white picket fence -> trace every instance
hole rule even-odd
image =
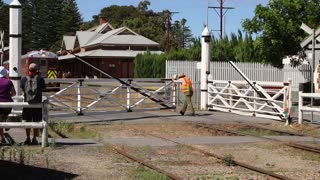
[[[287,82],[290,78],[292,81],[292,91],[299,91],[299,83],[305,83],[310,81],[310,77],[311,69],[309,64],[299,66],[294,68],[289,65],[285,65],[282,69],[276,68],[272,66],[259,63],[235,63],[240,69],[250,80],[255,81],[285,82]],[[193,82],[200,82],[200,69],[198,63],[201,63],[198,61],[178,61],[166,60],[166,78],[171,78],[175,74],[179,74],[183,72],[190,77]],[[227,62],[215,62],[210,62],[210,72],[212,79],[217,80],[235,80],[242,81],[244,80],[234,68]]]

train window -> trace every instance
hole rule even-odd
[[[53,67],[57,66],[57,63],[56,65],[57,61],[49,59],[48,60],[48,67]]]
[[[40,59],[40,66],[46,66],[46,60],[44,59]]]

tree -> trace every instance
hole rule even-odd
[[[183,48],[189,47],[191,42],[192,42],[193,37],[192,37],[193,35],[191,31],[189,26],[186,26],[187,20],[183,18],[180,22],[182,27],[181,26],[182,30],[182,43],[181,41],[182,45],[182,49]]]
[[[57,46],[60,46],[61,42],[62,36],[70,32],[74,32],[79,29],[82,20],[75,0],[20,0],[22,7],[22,45],[23,53],[32,50],[37,50],[41,48],[49,49],[53,51],[57,50]],[[0,13],[2,16],[0,20],[0,29],[3,28],[7,36],[9,29],[9,6],[0,0]]]
[[[9,27],[9,6],[6,4],[1,0],[0,1],[0,12],[1,16],[0,21],[0,32],[4,31],[5,33],[4,42],[5,46],[8,46],[8,41],[9,37],[8,39]]]
[[[35,11],[34,0],[20,0],[20,2],[22,6],[22,44],[23,54],[33,49],[33,44],[34,40],[33,35],[33,27],[32,29],[34,22],[34,15]]]
[[[85,23],[80,27],[83,29],[88,29],[91,27],[99,24],[99,16],[106,17],[107,21],[115,28],[126,26],[139,34],[159,43],[162,51],[164,51],[166,47],[166,20],[169,10],[164,10],[161,12],[153,12],[152,10],[148,10],[148,8],[151,4],[149,0],[144,0],[139,3],[137,7],[133,6],[120,6],[114,5],[101,9],[100,14],[93,16],[93,20]],[[187,47],[191,41],[192,35],[190,28],[186,24],[187,20],[183,19],[177,22],[176,26],[171,28],[170,34],[171,44],[173,44],[176,49]]]
[[[151,4],[149,0],[143,0],[145,1],[141,1],[138,5],[138,9],[143,12],[147,11],[148,10],[148,6],[152,5]]]
[[[78,31],[79,30],[82,23],[82,19],[78,8],[75,0],[64,0],[56,7],[61,7],[61,10],[56,12],[60,12],[62,14],[56,14],[59,20],[56,25],[56,30],[57,34],[56,41],[51,44],[50,49],[51,51],[55,52],[59,50],[62,42],[63,35],[74,35],[76,31]]]
[[[300,28],[301,22],[308,24],[310,27],[315,28],[319,25],[320,19],[320,4],[318,0],[271,0],[267,6],[258,5],[255,10],[255,16],[251,19],[246,19],[243,23],[244,30],[249,33],[257,33],[258,36],[254,44],[256,51],[256,55],[265,63],[270,63],[277,67],[281,67],[283,57],[289,55],[295,55],[301,50],[300,43],[305,36],[304,32]]]

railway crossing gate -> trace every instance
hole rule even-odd
[[[309,35],[309,36],[303,40],[300,44],[301,47],[305,49],[305,52],[307,56],[307,59],[312,68],[311,77],[311,92],[318,91],[319,91],[320,87],[319,83],[320,81],[317,81],[320,79],[319,72],[316,71],[317,67],[319,66],[320,56],[320,44],[316,41],[320,42],[320,36],[319,38],[320,32],[320,28],[316,29],[312,29],[303,23],[302,24],[300,27]]]
[[[228,61],[230,65],[235,69],[244,80],[243,82],[234,82],[230,80],[226,82],[214,80],[209,78],[210,56],[210,33],[206,27],[202,33],[202,38],[201,81],[201,106],[202,110],[206,104],[208,109],[241,114],[246,115],[258,116],[276,119],[280,120],[284,120],[289,123],[292,104],[291,101],[291,83],[278,84],[272,91],[267,91],[267,89],[263,88],[263,84],[251,81],[232,61]],[[270,87],[274,87],[273,83]]]
[[[161,106],[160,110],[161,109],[176,109],[175,96],[175,90],[175,86],[172,80],[167,81],[163,80],[157,83],[164,83],[165,85],[157,88],[153,87],[145,88],[130,79],[126,81],[119,78],[114,77],[106,73],[98,68],[83,60],[78,56],[73,54],[78,60],[92,68],[109,77],[114,81],[112,82],[104,82],[107,80],[89,80],[81,79],[74,83],[62,89],[55,94],[49,97],[49,101],[52,105],[59,106],[63,106],[76,111],[78,115],[82,115],[84,111],[85,111],[105,100],[109,101],[114,106],[120,106],[124,108],[129,112],[135,107],[141,104],[146,101],[153,102]],[[55,82],[54,79],[48,80],[51,82]],[[77,96],[70,99],[69,97],[75,95]],[[60,83],[61,83],[61,80],[55,80]],[[72,103],[73,99],[77,100]],[[107,104],[104,104],[103,107],[107,106]],[[70,81],[69,79],[64,81]]]
[[[175,88],[175,84],[171,80],[167,81],[159,79],[145,80],[147,79],[131,80],[122,80],[123,84],[116,80],[112,79],[75,79],[70,78],[66,79],[46,79],[46,82],[53,83],[60,83],[61,90],[55,94],[49,95],[49,107],[50,111],[75,112],[79,115],[81,115],[87,112],[123,111],[131,112],[132,110],[163,109],[175,109],[175,94],[172,88]]]

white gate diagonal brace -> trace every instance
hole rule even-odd
[[[121,84],[125,85],[135,91],[146,97],[147,97],[151,100],[159,104],[164,107],[166,107],[163,109],[175,109],[175,106],[167,103],[169,102],[164,102],[164,101],[156,97],[152,97],[150,92],[149,91],[132,85],[118,78],[112,76],[98,68],[85,61],[77,55],[73,54],[72,52],[68,51],[70,54],[74,56],[74,57],[82,62],[87,65],[93,68],[103,74],[113,79],[115,79],[121,83]]]
[[[269,100],[273,100],[272,97],[262,89],[257,89],[257,88],[250,80],[232,61],[228,61],[245,80],[259,96],[262,97],[266,98],[266,103],[272,107],[273,107],[272,110],[278,113],[280,113],[282,114],[278,115],[281,119],[285,120],[286,118],[281,112],[281,111],[278,106],[274,103]]]

